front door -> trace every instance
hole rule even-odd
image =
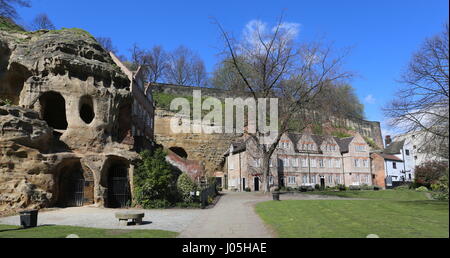
[[[320,186],[322,190],[325,189],[325,179],[326,178],[322,177],[320,179]]]
[[[242,178],[242,189],[240,190],[245,191],[246,185],[245,178]]]
[[[259,191],[259,178],[258,177],[254,177],[254,191]]]

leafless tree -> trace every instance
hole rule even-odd
[[[191,50],[183,46],[180,46],[171,53],[170,53],[168,58],[167,67],[164,74],[166,82],[181,85],[191,85],[202,86],[206,84],[207,76],[206,71],[203,60],[196,54]]]
[[[0,16],[1,16],[15,20],[18,16],[16,9],[14,6],[30,7],[31,6],[30,1],[26,0],[0,0]]]
[[[409,133],[414,132],[420,132],[425,140],[423,148],[428,144],[433,154],[448,158],[449,124],[449,27],[446,23],[442,32],[434,37],[426,39],[422,46],[413,56],[405,72],[403,73],[400,81],[405,86],[395,95],[395,99],[384,109],[385,115],[390,118],[390,125],[398,127]],[[435,148],[438,146],[442,148]]]
[[[136,67],[141,66],[145,71],[145,76],[147,81],[151,83],[156,82],[163,82],[163,76],[166,69],[168,65],[168,54],[164,51],[163,47],[158,45],[148,50],[141,48],[136,44],[134,44],[131,50],[132,55],[131,56],[132,60],[131,61]]]
[[[258,98],[279,97],[279,127],[275,140],[269,144],[263,144],[259,142],[260,138],[266,135],[257,122],[256,133],[248,133],[249,137],[254,141],[260,154],[262,179],[265,193],[269,191],[269,166],[270,158],[275,150],[282,135],[289,130],[289,125],[294,114],[303,121],[302,128],[306,128],[312,121],[308,119],[309,109],[322,89],[336,82],[351,77],[350,72],[341,72],[341,64],[346,53],[339,55],[334,54],[331,47],[321,43],[295,44],[293,34],[281,16],[276,26],[272,30],[268,30],[263,26],[256,26],[251,35],[244,40],[237,40],[224,30],[220,23],[215,21],[219,29],[225,45],[224,56],[237,72],[256,102]],[[247,64],[244,69],[243,64]]]
[[[96,37],[97,42],[103,47],[103,49],[107,51],[107,52],[111,52],[115,54],[117,53],[117,48],[113,45],[112,40],[111,38],[107,37]]]
[[[50,19],[47,14],[43,13],[39,14],[33,19],[33,20],[31,24],[31,29],[36,30],[55,30],[56,28],[53,23]]]

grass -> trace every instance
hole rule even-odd
[[[351,190],[335,192],[333,191],[319,191],[307,192],[304,194],[335,196],[347,198],[356,198],[373,199],[388,200],[405,201],[424,200],[428,200],[428,199],[424,192],[420,192],[412,190],[395,190],[390,189],[386,190],[375,191],[369,190]]]
[[[277,231],[279,237],[294,238],[364,238],[369,234],[375,234],[383,238],[426,238],[449,237],[449,209],[448,202],[427,200],[424,193],[409,191],[399,191],[388,190],[384,191],[356,191],[336,192],[337,195],[345,197],[367,198],[371,200],[289,200],[277,202],[273,201],[260,203],[256,207],[256,211],[264,221]]]
[[[69,226],[64,226],[48,225],[24,229],[18,226],[4,225],[0,225],[0,238],[64,238],[70,234],[75,234],[82,238],[172,238],[176,237],[179,233],[170,231],[158,230],[129,230],[107,229],[92,228]]]

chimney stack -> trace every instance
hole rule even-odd
[[[387,146],[392,142],[391,137],[390,135],[386,135],[385,138],[385,145]]]

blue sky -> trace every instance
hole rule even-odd
[[[381,109],[393,96],[399,85],[396,81],[407,64],[413,52],[417,50],[423,40],[441,31],[443,23],[448,21],[448,0],[379,0],[375,1],[363,0],[310,0],[306,1],[266,0],[176,1],[159,1],[129,0],[125,1],[89,0],[66,1],[56,0],[32,0],[32,8],[20,8],[21,23],[29,23],[37,13],[46,12],[57,27],[76,27],[85,29],[95,36],[111,37],[120,54],[129,55],[128,49],[136,42],[142,47],[150,47],[157,44],[162,45],[167,50],[172,50],[181,44],[194,50],[204,59],[209,73],[213,70],[221,44],[217,28],[211,21],[210,17],[214,17],[229,31],[239,37],[248,22],[257,19],[272,25],[276,22],[280,14],[284,11],[285,21],[300,24],[298,41],[308,41],[324,37],[329,41],[333,41],[336,47],[353,47],[353,51],[347,59],[346,68],[359,74],[351,82],[364,105],[367,119],[383,122],[384,118]]]

